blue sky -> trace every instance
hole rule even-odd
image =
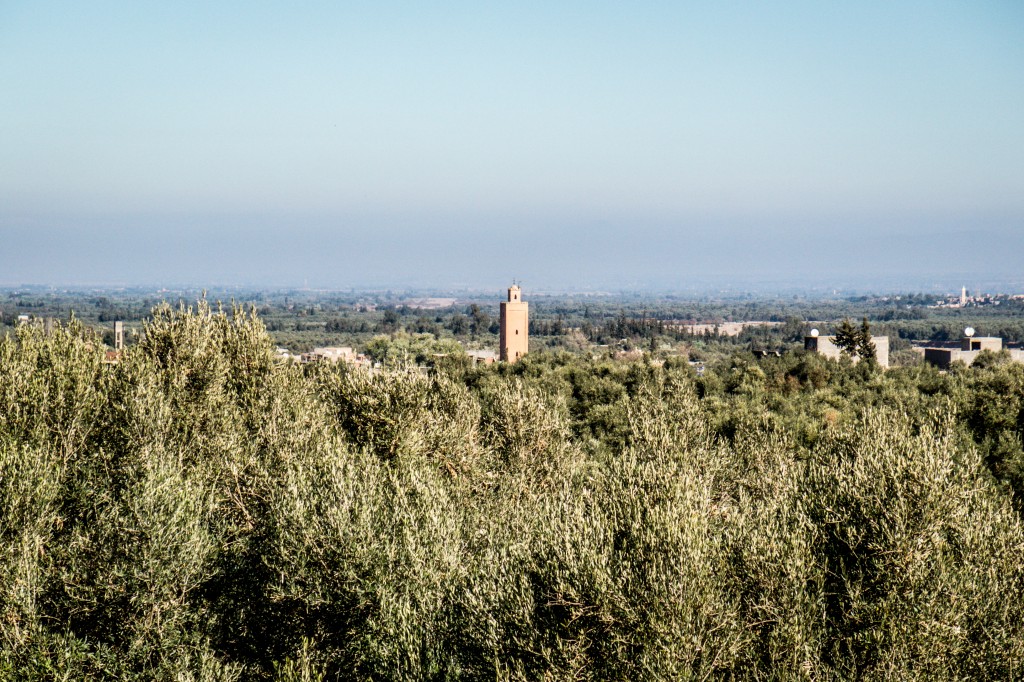
[[[492,3],[0,2],[0,246],[5,254],[0,284],[97,282],[302,284],[345,287],[367,284],[502,285],[513,276],[544,286],[650,285],[685,288],[692,276],[786,279],[787,272],[813,279],[882,277],[897,270],[926,279],[948,274],[1021,278],[1024,260],[1024,3],[984,2],[530,3],[493,7]]]

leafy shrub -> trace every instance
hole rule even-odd
[[[881,372],[800,355],[758,364],[732,357],[698,378],[684,365],[535,354],[513,367],[364,371],[342,367],[276,365],[260,320],[240,309],[214,311],[202,300],[195,309],[160,307],[118,365],[104,365],[97,338],[74,321],[49,333],[30,324],[0,342],[0,675],[5,679],[771,679],[1014,679],[1024,674],[1024,530],[1014,504],[1020,489],[1021,368],[998,363],[943,375],[923,366]]]

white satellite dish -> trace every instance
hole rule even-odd
[[[813,337],[818,337],[820,333],[818,329],[814,328],[810,330],[810,336]]]
[[[965,336],[969,337],[973,337],[975,333],[975,329],[972,327],[967,327],[964,331]]]

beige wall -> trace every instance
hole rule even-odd
[[[948,369],[953,362],[962,362],[969,367],[983,350],[998,352],[1002,351],[1002,340],[998,337],[981,337],[972,339],[964,338],[961,349],[949,348],[924,348],[924,355],[925,361],[942,369]],[[1010,361],[1024,363],[1024,350],[1016,349],[1009,349]],[[962,349],[971,344],[972,350]]]
[[[971,365],[982,351],[986,350],[994,352],[1002,351],[1002,339],[998,337],[963,337],[961,341],[961,348],[924,348],[924,357],[925,361],[942,369],[948,369],[953,362],[962,362],[967,365]],[[1018,350],[1010,350],[1010,359],[1019,362],[1024,360],[1024,353]]]
[[[834,344],[834,336],[805,336],[805,350],[814,351],[828,358],[837,359],[841,357],[842,353],[841,349]],[[876,360],[881,367],[889,367],[889,340],[887,336],[872,336],[872,341],[876,350]]]
[[[509,362],[515,362],[527,353],[529,349],[528,340],[528,303],[522,301],[519,287],[514,285],[508,289],[508,300],[500,305],[500,359]]]
[[[1002,339],[999,337],[964,337],[961,341],[961,350],[968,351],[973,351],[988,350],[996,352],[1002,350]]]

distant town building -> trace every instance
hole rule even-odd
[[[326,361],[336,363],[340,361],[353,362],[356,360],[356,355],[352,347],[319,347],[313,349],[311,352],[302,354],[301,358],[302,362],[315,362]]]
[[[513,363],[517,361],[527,353],[529,348],[528,341],[528,303],[522,301],[520,287],[514,284],[508,290],[508,296],[507,301],[500,304],[500,336],[499,347],[501,360]]]
[[[978,292],[969,295],[965,287],[962,287],[959,294],[936,300],[935,304],[929,307],[940,308],[958,308],[992,306],[1000,305],[1005,301],[1014,300],[1015,296],[1002,294],[986,294]]]
[[[980,353],[984,351],[999,352],[1003,349],[1002,339],[998,337],[975,337],[971,335],[966,335],[961,339],[961,348],[945,348],[929,347],[924,349],[924,360],[929,363],[941,369],[948,369],[953,362],[962,362],[969,366],[975,361]],[[1010,360],[1016,362],[1024,362],[1024,350],[1014,349],[1009,351]],[[969,328],[968,332],[973,335],[973,331]]]
[[[834,344],[834,336],[819,336],[813,334],[805,337],[804,346],[805,350],[815,352],[831,359],[837,359],[842,356],[843,350]],[[876,351],[875,356],[879,366],[886,368],[889,366],[889,340],[887,336],[872,336],[871,339]]]
[[[119,321],[115,321],[114,326],[114,350],[107,349],[104,353],[103,363],[109,365],[115,365],[120,362],[124,348],[124,329],[123,322]]]
[[[475,365],[478,364],[491,364],[498,360],[498,354],[492,350],[468,350],[466,352]]]
[[[301,362],[302,360],[301,354],[292,353],[288,348],[278,347],[275,350],[275,359],[286,362]]]

